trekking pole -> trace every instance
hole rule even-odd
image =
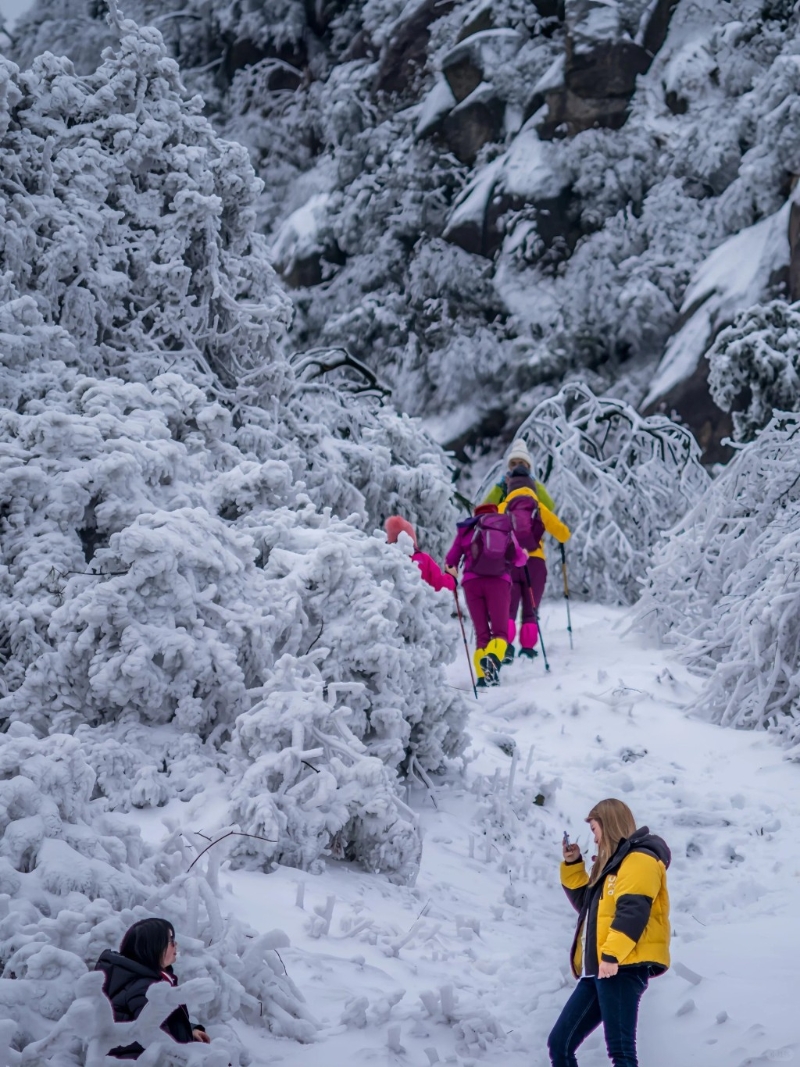
[[[458,581],[454,578],[455,584],[453,590],[456,606],[459,621],[467,659],[473,691],[476,700],[478,700],[477,688],[467,640],[463,617],[460,606],[458,594]]]
[[[539,639],[541,644],[543,660],[545,666],[546,672],[550,672],[550,666],[547,658],[541,623],[539,615],[538,609],[534,608],[539,635]]]
[[[573,648],[573,642],[570,607],[570,597],[568,583],[565,548],[563,542],[560,547],[562,566],[562,574],[564,591],[564,595],[566,603],[567,613],[567,628],[569,635],[570,645],[571,651]]]
[[[536,605],[529,574],[527,564],[524,567],[528,589],[538,630],[538,634],[542,649],[542,656],[546,672],[550,672],[550,666],[547,658],[542,628],[540,622],[538,609]]]

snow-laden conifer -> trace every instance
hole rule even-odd
[[[799,696],[800,630],[797,619],[800,600],[800,476],[800,421],[797,415],[778,414],[752,442],[746,445],[683,518],[667,541],[658,550],[636,613],[641,626],[677,647],[684,662],[708,678],[696,706],[716,722],[737,727],[767,727],[786,735],[795,745],[800,739],[797,718]]]
[[[710,367],[709,383],[713,398],[719,407],[726,411],[733,411],[734,437],[740,441],[750,440],[771,421],[774,411],[786,412],[800,409],[800,305],[775,300],[765,305],[757,305],[738,316],[734,324],[721,332],[708,355]]]

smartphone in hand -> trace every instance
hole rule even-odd
[[[566,830],[563,835],[562,843],[564,848],[568,848],[570,845],[570,840],[569,835]]]

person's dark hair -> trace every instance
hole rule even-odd
[[[167,948],[174,937],[174,928],[168,921],[160,918],[148,918],[139,921],[129,928],[123,937],[119,950],[121,955],[157,972],[162,969],[161,961]]]

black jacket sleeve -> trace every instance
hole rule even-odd
[[[619,931],[636,943],[641,937],[649,920],[653,902],[652,898],[643,894],[625,894],[617,899],[615,916],[611,924],[611,928]]]

